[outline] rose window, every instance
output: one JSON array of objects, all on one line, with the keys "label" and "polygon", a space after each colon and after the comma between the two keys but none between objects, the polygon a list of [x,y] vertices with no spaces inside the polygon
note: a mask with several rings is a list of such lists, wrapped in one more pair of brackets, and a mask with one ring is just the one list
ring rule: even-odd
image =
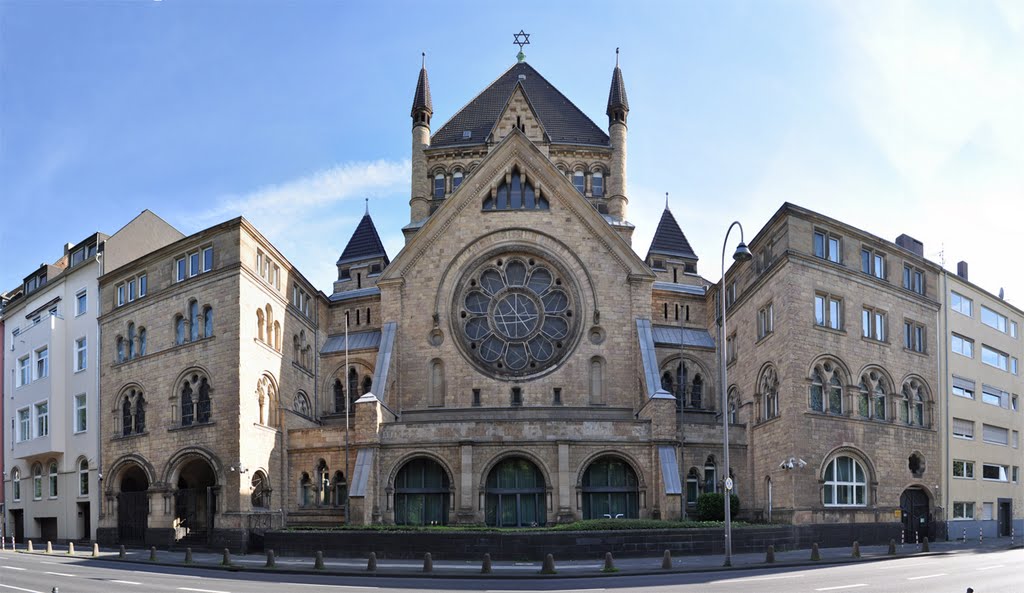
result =
[{"label": "rose window", "polygon": [[474,362],[492,373],[511,376],[530,375],[551,367],[563,357],[575,335],[574,313],[575,291],[558,267],[531,256],[491,257],[465,277],[454,304],[458,313],[457,322],[463,348]]}]

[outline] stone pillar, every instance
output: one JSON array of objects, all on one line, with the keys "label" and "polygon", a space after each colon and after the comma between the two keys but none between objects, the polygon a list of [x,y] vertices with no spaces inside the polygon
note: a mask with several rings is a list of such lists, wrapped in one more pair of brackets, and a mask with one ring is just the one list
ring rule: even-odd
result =
[{"label": "stone pillar", "polygon": [[558,522],[572,522],[575,518],[575,512],[574,498],[575,490],[573,482],[573,473],[570,462],[570,445],[566,442],[558,442],[558,449],[557,485],[558,491]]},{"label": "stone pillar", "polygon": [[424,149],[430,146],[430,130],[428,126],[423,124],[415,124],[412,130],[412,149],[411,153],[412,171],[411,177],[410,222],[417,222],[428,217],[429,213],[429,203],[431,192],[430,181],[427,174],[427,163]]},{"label": "stone pillar", "polygon": [[612,150],[612,154],[609,166],[609,176],[607,180],[608,208],[610,215],[625,220],[627,216],[627,128],[624,122],[612,121],[609,126],[609,133]]},{"label": "stone pillar", "polygon": [[460,470],[458,478],[459,484],[457,515],[457,523],[479,523],[474,507],[475,490],[474,485],[475,473],[473,463],[473,446],[472,441],[462,441],[460,445]]}]

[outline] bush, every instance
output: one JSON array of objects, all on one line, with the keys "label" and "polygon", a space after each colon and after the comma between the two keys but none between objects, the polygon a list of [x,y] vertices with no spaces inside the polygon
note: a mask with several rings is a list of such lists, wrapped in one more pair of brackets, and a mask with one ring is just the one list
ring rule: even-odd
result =
[{"label": "bush", "polygon": [[[724,495],[720,493],[704,493],[699,495],[696,505],[698,520],[703,521],[724,521]],[[739,498],[735,495],[731,495],[730,507],[733,518],[738,514],[740,506]]]}]

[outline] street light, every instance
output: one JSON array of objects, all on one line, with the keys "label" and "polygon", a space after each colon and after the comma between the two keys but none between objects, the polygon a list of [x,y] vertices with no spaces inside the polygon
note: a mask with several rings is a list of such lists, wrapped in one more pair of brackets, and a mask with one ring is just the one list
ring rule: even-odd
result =
[{"label": "street light", "polygon": [[741,239],[733,256],[735,262],[744,262],[752,259],[752,255],[743,239],[743,229],[739,221],[734,221],[728,228],[723,245],[721,262],[722,266],[721,287],[719,294],[719,300],[721,304],[720,338],[719,342],[720,358],[720,367],[721,411],[723,430],[723,460],[725,479],[724,514],[725,520],[725,555],[724,566],[731,566],[732,547],[731,532],[731,499],[732,481],[730,476],[729,439],[729,421],[726,346],[725,253],[729,235],[733,227],[739,227]]}]

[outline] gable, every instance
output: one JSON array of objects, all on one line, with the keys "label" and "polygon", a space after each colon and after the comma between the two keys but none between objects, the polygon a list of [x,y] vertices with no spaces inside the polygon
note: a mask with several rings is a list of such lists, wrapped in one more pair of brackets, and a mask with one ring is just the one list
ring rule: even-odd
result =
[{"label": "gable", "polygon": [[499,143],[516,128],[523,132],[529,140],[535,143],[540,143],[546,141],[547,137],[543,127],[521,84],[517,84],[504,109],[495,124],[488,138],[492,142]]}]

